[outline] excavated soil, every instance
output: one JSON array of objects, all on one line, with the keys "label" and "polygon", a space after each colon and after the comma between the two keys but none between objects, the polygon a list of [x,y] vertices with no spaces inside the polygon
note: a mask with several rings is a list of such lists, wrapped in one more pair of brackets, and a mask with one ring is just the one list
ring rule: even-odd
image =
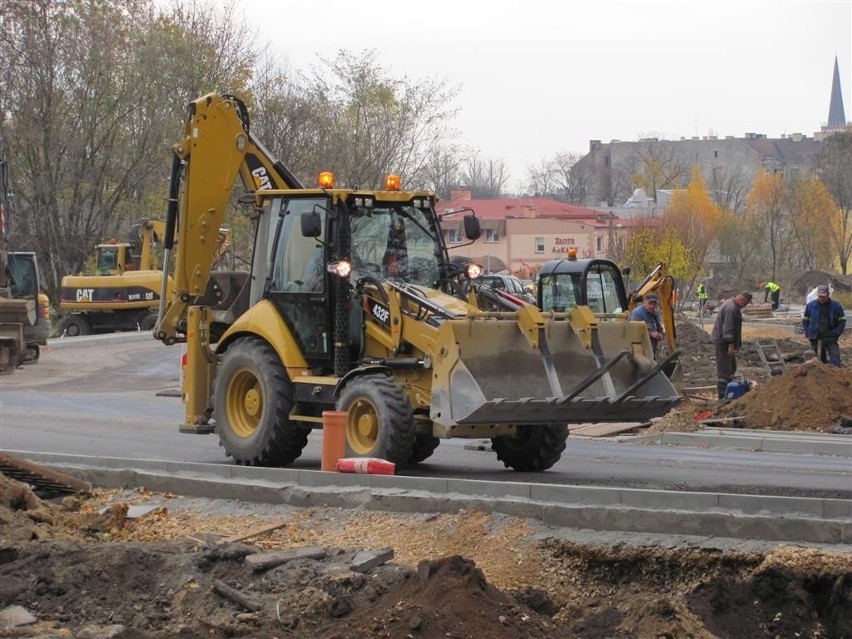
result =
[{"label": "excavated soil", "polygon": [[[650,426],[646,432],[653,433],[672,431],[687,432],[697,430],[703,424],[761,429],[829,432],[852,435],[852,331],[846,331],[840,342],[843,366],[838,368],[815,362],[804,365],[804,353],[811,348],[806,339],[789,327],[746,324],[743,330],[743,346],[738,355],[738,374],[750,383],[751,390],[735,401],[722,403],[716,400],[714,347],[709,338],[712,321],[705,321],[704,330],[693,321],[682,320],[677,323],[678,348],[681,352],[681,377],[676,385],[688,391],[686,400],[676,409]],[[758,343],[762,346],[768,366],[761,359]],[[771,376],[771,368],[777,368],[781,375]]]},{"label": "excavated soil", "polygon": [[[761,638],[840,638],[852,636],[852,557],[847,554],[788,545],[764,553],[640,546],[583,545],[537,535],[524,520],[474,510],[442,515],[366,513],[317,508],[267,516],[260,514],[218,515],[186,508],[168,508],[172,496],[128,491],[97,491],[87,500],[67,496],[61,503],[41,500],[25,484],[0,476],[0,637],[153,638],[293,637],[303,639],[419,638],[450,639]],[[254,571],[245,558],[261,552],[319,548],[319,554]],[[363,572],[350,569],[358,549],[394,551],[392,559]],[[13,605],[32,615],[33,623],[4,628],[2,620]],[[279,527],[239,541],[219,543],[225,535],[258,530],[271,523]],[[131,505],[154,502],[160,506],[140,518],[127,517]]]},{"label": "excavated soil", "polygon": [[[42,499],[27,486],[0,474],[0,636],[93,639],[138,639],[256,637],[314,639],[645,639],[852,638],[852,558],[851,554],[797,546],[744,551],[633,544],[583,544],[550,536],[525,520],[478,511],[449,514],[402,514],[350,511],[328,508],[296,509],[270,514],[260,506],[238,514],[177,504],[177,497],[134,491],[96,491],[89,498]],[[697,390],[677,409],[651,427],[658,430],[695,430],[703,418],[735,418],[729,425],[784,430],[829,430],[852,411],[852,330],[842,340],[844,369],[800,362],[808,343],[789,329],[746,326],[740,371],[755,388],[735,402],[719,405],[714,394]],[[681,320],[678,325],[684,388],[713,386],[716,371],[707,327]],[[321,553],[256,572],[245,559],[253,554],[296,549],[319,549]],[[761,360],[755,342],[775,338],[785,362],[782,375],[772,378]],[[367,570],[351,569],[361,550],[384,551],[384,560]],[[230,543],[221,540],[272,525],[279,527]],[[155,504],[154,510],[138,518],[130,516],[132,506]]]},{"label": "excavated soil", "polygon": [[845,428],[846,419],[852,418],[852,371],[818,363],[799,366],[776,377],[770,377],[768,381],[719,409],[716,414],[721,417],[741,417],[743,426],[761,425],[757,427],[776,430],[819,431],[839,430]]}]

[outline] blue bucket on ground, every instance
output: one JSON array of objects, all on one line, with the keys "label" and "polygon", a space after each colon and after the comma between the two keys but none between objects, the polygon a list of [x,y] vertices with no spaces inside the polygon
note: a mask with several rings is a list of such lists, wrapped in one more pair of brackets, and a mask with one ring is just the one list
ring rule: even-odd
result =
[{"label": "blue bucket on ground", "polygon": [[748,389],[748,382],[744,381],[732,381],[727,384],[724,398],[727,402],[738,398],[745,394]]}]

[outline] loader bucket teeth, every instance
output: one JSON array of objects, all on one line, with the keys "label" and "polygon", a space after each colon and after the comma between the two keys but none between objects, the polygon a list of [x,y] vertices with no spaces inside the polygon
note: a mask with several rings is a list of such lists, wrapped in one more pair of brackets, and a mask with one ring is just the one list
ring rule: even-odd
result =
[{"label": "loader bucket teeth", "polygon": [[[644,334],[626,322],[602,322],[596,327],[595,350],[586,347],[577,330],[567,321],[548,321],[539,348],[533,348],[516,323],[501,321],[477,321],[475,329],[465,320],[446,321],[440,330],[452,332],[452,337],[440,343],[454,343],[457,349],[436,363],[432,400],[432,419],[446,426],[498,424],[522,425],[625,421],[643,421],[666,414],[681,398],[663,371],[680,356],[677,351],[659,365],[641,354]],[[561,389],[561,394],[554,394],[553,388]],[[557,382],[548,378],[555,374]]]}]

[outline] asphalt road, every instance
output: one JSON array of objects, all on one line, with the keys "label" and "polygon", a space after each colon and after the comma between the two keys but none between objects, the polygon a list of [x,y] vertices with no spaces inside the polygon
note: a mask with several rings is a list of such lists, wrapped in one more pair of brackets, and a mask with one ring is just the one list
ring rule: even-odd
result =
[{"label": "asphalt road", "polygon": [[[167,393],[179,387],[180,346],[166,347],[146,334],[122,334],[53,340],[39,361],[0,379],[0,450],[229,464],[215,435],[198,436],[179,434],[177,425],[182,421],[183,407],[179,398]],[[571,437],[559,463],[546,473],[519,473],[504,469],[484,440],[444,440],[431,458],[402,474],[411,476],[448,477],[529,483],[579,485],[839,498],[852,499],[852,463],[848,457],[839,457],[664,446]],[[314,432],[301,458],[291,466],[296,469],[319,469],[321,457],[321,436]]]}]

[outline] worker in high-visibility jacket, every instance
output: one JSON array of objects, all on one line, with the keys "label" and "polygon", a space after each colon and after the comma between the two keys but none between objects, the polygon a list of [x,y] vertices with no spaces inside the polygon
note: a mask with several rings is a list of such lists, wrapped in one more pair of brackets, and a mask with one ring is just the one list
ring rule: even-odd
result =
[{"label": "worker in high-visibility jacket", "polygon": [[696,287],[696,294],[698,302],[698,307],[699,317],[703,316],[704,310],[708,299],[708,295],[706,287],[704,283],[699,283]]},{"label": "worker in high-visibility jacket", "polygon": [[766,281],[763,285],[765,291],[764,304],[771,299],[771,310],[778,310],[780,303],[780,293],[781,287],[777,284],[771,281]]}]

